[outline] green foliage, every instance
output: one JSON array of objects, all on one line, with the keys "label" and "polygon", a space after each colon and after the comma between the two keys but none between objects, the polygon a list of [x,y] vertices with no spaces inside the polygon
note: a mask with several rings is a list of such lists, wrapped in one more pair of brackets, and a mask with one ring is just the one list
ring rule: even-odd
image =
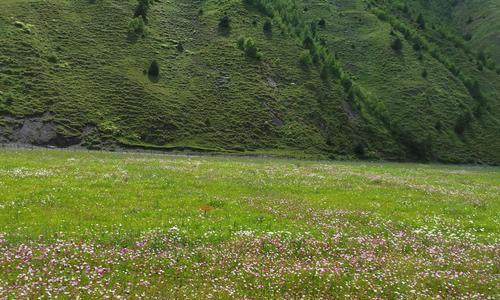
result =
[{"label": "green foliage", "polygon": [[299,56],[299,61],[302,66],[307,67],[311,65],[312,63],[312,59],[311,55],[309,51],[303,50]]},{"label": "green foliage", "polygon": [[49,56],[47,60],[49,61],[47,62],[53,63],[57,63],[58,61],[58,57],[54,54],[53,54]]},{"label": "green foliage", "polygon": [[245,53],[248,57],[255,58],[260,58],[256,45],[253,39],[252,38],[248,38],[245,43]]},{"label": "green foliage", "polygon": [[11,107],[14,102],[14,97],[12,93],[6,93],[4,94],[0,94],[0,112],[9,112],[9,108]]},{"label": "green foliage", "polygon": [[227,15],[223,15],[219,20],[219,27],[224,29],[228,29],[230,28],[230,24],[231,20],[229,16]]},{"label": "green foliage", "polygon": [[422,30],[426,28],[426,23],[424,17],[423,17],[422,13],[420,13],[417,18],[416,21],[419,29],[423,29]]},{"label": "green foliage", "polygon": [[484,103],[484,98],[481,92],[478,80],[474,81],[468,79],[465,81],[465,85],[471,96],[473,98],[481,103]]},{"label": "green foliage", "polygon": [[469,127],[472,120],[472,114],[469,112],[471,111],[467,111],[460,115],[456,121],[454,128],[456,134],[460,136],[463,136],[467,128]]},{"label": "green foliage", "polygon": [[[96,5],[89,5],[87,1],[72,1],[68,7],[63,0],[31,1],[12,0],[0,10],[0,19],[10,20],[14,15],[22,18],[4,23],[0,35],[0,93],[16,95],[11,105],[2,104],[5,118],[0,115],[0,140],[10,140],[26,116],[37,118],[50,111],[50,121],[57,125],[57,138],[70,144],[86,144],[89,130],[98,145],[111,145],[173,149],[246,150],[277,149],[312,152],[323,157],[349,158],[360,155],[353,152],[357,144],[362,144],[367,157],[400,160],[410,159],[411,149],[429,149],[435,160],[451,162],[467,162],[469,158],[492,163],[499,159],[498,128],[494,126],[500,111],[494,100],[499,93],[498,75],[488,70],[498,70],[494,39],[484,41],[485,29],[479,16],[470,27],[463,24],[469,15],[483,16],[478,12],[446,17],[436,1],[352,1],[348,4],[317,1],[259,0],[241,2],[187,1],[149,2],[148,23],[140,16],[149,38],[136,43],[123,43],[124,24],[130,23],[137,1],[98,1]],[[255,48],[245,48],[245,37],[237,45],[246,56],[265,51],[265,63],[242,63],[235,45],[237,36],[253,37]],[[143,69],[146,76],[151,58],[157,58],[163,80],[147,80],[136,73]],[[468,111],[473,116],[460,139],[453,133],[457,117]],[[235,38],[221,38],[218,23],[225,14],[231,15],[231,32]],[[395,56],[389,46],[397,36],[403,44],[404,56]],[[420,12],[426,18],[426,31],[418,30],[417,17]],[[266,20],[272,22],[272,37],[262,33]],[[475,37],[467,43],[460,34],[468,31]],[[114,130],[106,130],[106,120],[112,120]],[[417,137],[417,145],[402,141]],[[398,139],[401,127],[408,137]],[[439,119],[442,123],[441,130],[434,129]],[[306,62],[307,71],[301,70],[302,60]],[[389,26],[394,35],[387,36]],[[407,13],[403,11],[406,4],[410,7]],[[23,32],[30,27],[31,35]],[[259,27],[250,26],[255,20]]]},{"label": "green foliage", "polygon": [[266,19],[263,26],[263,31],[267,33],[271,33],[272,31],[272,23],[271,19],[267,18]]},{"label": "green foliage", "polygon": [[397,38],[393,40],[391,44],[391,48],[395,51],[399,51],[398,52],[402,50],[403,46],[403,44],[400,38],[398,36]]},{"label": "green foliage", "polygon": [[146,22],[147,20],[148,14],[150,7],[150,0],[138,0],[138,3],[135,9],[134,16],[135,17],[142,17],[143,21]]},{"label": "green foliage", "polygon": [[179,52],[183,52],[184,51],[184,47],[182,43],[180,42],[178,42],[176,46],[176,50]]},{"label": "green foliage", "polygon": [[329,78],[330,74],[330,68],[329,70],[328,66],[324,65],[321,67],[320,76],[322,80],[327,80]]},{"label": "green foliage", "polygon": [[144,35],[145,31],[145,24],[142,17],[135,17],[130,21],[128,26],[129,34],[135,35],[136,36],[140,36]]},{"label": "green foliage", "polygon": [[252,38],[248,38],[240,37],[237,42],[237,45],[240,50],[244,51],[245,55],[248,57],[260,60],[262,58],[262,54],[259,52],[254,40]]},{"label": "green foliage", "polygon": [[240,50],[244,51],[245,49],[245,39],[246,41],[245,37],[239,37],[237,41],[237,45]]},{"label": "green foliage", "polygon": [[326,23],[325,18],[324,20],[323,18],[318,21],[318,26],[322,27],[320,28],[324,28],[326,27]]},{"label": "green foliage", "polygon": [[158,77],[160,73],[160,67],[157,61],[155,60],[153,60],[150,65],[148,69],[148,75],[154,77]]},{"label": "green foliage", "polygon": [[306,49],[311,49],[313,48],[315,44],[313,39],[308,35],[304,38],[303,43],[303,47]]}]

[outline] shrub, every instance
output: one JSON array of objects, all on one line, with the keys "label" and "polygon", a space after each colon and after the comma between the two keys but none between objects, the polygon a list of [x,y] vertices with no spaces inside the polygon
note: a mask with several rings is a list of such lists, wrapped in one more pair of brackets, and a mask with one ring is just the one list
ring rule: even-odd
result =
[{"label": "shrub", "polygon": [[310,51],[302,51],[299,57],[299,61],[301,65],[306,67],[312,64],[312,58],[309,52]]},{"label": "shrub", "polygon": [[239,37],[239,39],[237,41],[237,45],[240,50],[244,51],[245,47],[245,38],[243,37]]},{"label": "shrub", "polygon": [[57,63],[58,59],[56,55],[53,54],[48,57],[48,62],[53,63]]},{"label": "shrub", "polygon": [[342,74],[340,66],[338,66],[338,64],[333,60],[331,60],[327,63],[329,63],[329,67],[331,75],[335,78],[340,78]]},{"label": "shrub", "polygon": [[240,37],[237,42],[237,45],[240,50],[244,51],[245,55],[249,57],[257,59],[261,59],[262,55],[258,51],[257,47],[253,39],[249,38],[245,39],[244,37]]},{"label": "shrub", "polygon": [[325,28],[326,26],[326,22],[323,18],[319,20],[318,23],[318,24],[321,28]]},{"label": "shrub", "polygon": [[352,82],[351,79],[346,76],[344,76],[341,80],[341,84],[346,92],[350,90],[352,86]]},{"label": "shrub", "polygon": [[424,69],[421,74],[421,75],[423,78],[427,78],[428,77],[428,73],[426,69]]},{"label": "shrub", "polygon": [[468,128],[471,121],[472,121],[472,117],[470,112],[468,111],[461,115],[460,115],[456,121],[454,128],[455,133],[458,135],[462,136],[467,128]]},{"label": "shrub", "polygon": [[134,17],[138,17],[141,16],[145,22],[146,20],[147,22],[147,17],[150,6],[150,0],[138,0],[138,5],[137,5],[135,10]]},{"label": "shrub", "polygon": [[321,58],[320,59],[320,54],[318,52],[318,48],[313,44],[309,51],[311,55],[312,61],[314,64],[318,64],[319,63]]},{"label": "shrub", "polygon": [[477,57],[477,59],[483,63],[483,64],[487,64],[486,63],[487,58],[485,53],[482,49],[478,52]]},{"label": "shrub", "polygon": [[309,26],[310,27],[310,31],[315,38],[317,31],[317,22],[311,22]]},{"label": "shrub", "polygon": [[465,85],[468,91],[472,98],[482,103],[484,102],[484,98],[481,92],[479,84],[477,80],[475,81],[473,81],[469,79],[465,81]]},{"label": "shrub", "polygon": [[154,77],[158,77],[160,72],[160,68],[158,62],[155,60],[153,60],[150,65],[149,69],[148,70],[148,75]]},{"label": "shrub", "polygon": [[4,94],[0,94],[0,103],[2,103],[6,105],[12,105],[14,101],[14,97],[12,93],[8,92]]},{"label": "shrub", "polygon": [[416,51],[420,51],[422,48],[420,43],[416,41],[415,42],[413,45],[413,49]]},{"label": "shrub", "polygon": [[436,130],[441,131],[443,128],[443,124],[441,120],[438,120],[435,125],[436,126],[434,126]]},{"label": "shrub", "polygon": [[424,29],[426,28],[425,20],[422,14],[420,13],[418,16],[416,21],[418,25],[418,28],[423,30]]},{"label": "shrub", "polygon": [[359,143],[353,149],[355,155],[359,158],[364,158],[366,154],[365,148],[363,144]]},{"label": "shrub", "polygon": [[128,26],[129,32],[129,34],[134,34],[132,35],[140,36],[144,34],[145,30],[145,25],[143,19],[139,17],[135,17],[130,21]]},{"label": "shrub", "polygon": [[310,36],[306,36],[303,41],[303,47],[306,49],[311,49],[314,45],[314,41]]},{"label": "shrub", "polygon": [[245,42],[245,47],[244,51],[246,55],[247,56],[253,58],[260,58],[260,56],[258,52],[258,50],[255,43],[252,38],[248,38]]},{"label": "shrub", "polygon": [[410,9],[407,3],[406,2],[402,8],[402,10],[405,14],[409,14],[410,13]]},{"label": "shrub", "polygon": [[401,50],[403,46],[401,39],[399,37],[394,40],[393,41],[391,44],[391,48],[396,51],[401,51]]},{"label": "shrub", "polygon": [[225,29],[231,28],[230,27],[230,21],[231,21],[228,15],[225,15],[219,19],[219,27]]},{"label": "shrub", "polygon": [[267,33],[271,33],[272,31],[272,23],[270,19],[268,18],[267,18],[264,23],[263,27],[263,31]]},{"label": "shrub", "polygon": [[320,72],[320,76],[322,80],[326,80],[328,79],[330,74],[329,71],[330,71],[328,67],[325,65],[323,65]]},{"label": "shrub", "polygon": [[178,52],[182,52],[184,51],[184,47],[182,43],[180,42],[178,42],[176,46],[176,48]]}]

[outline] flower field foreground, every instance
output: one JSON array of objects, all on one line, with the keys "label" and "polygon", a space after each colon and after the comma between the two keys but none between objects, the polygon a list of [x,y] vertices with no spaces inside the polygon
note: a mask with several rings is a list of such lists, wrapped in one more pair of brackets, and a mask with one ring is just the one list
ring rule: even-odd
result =
[{"label": "flower field foreground", "polygon": [[464,299],[498,299],[500,287],[500,252],[498,215],[500,211],[500,169],[487,167],[378,163],[318,162],[263,159],[231,158],[170,157],[153,155],[43,151],[8,151],[0,151],[0,299],[44,298],[121,299],[207,299],[354,299],[426,299],[431,298]]}]

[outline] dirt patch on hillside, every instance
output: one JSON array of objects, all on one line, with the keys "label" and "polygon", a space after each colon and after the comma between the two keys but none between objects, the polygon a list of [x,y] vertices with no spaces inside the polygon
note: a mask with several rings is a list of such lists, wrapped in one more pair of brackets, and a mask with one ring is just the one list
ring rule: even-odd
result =
[{"label": "dirt patch on hillside", "polygon": [[44,145],[49,143],[57,138],[56,127],[54,123],[52,122],[53,116],[51,113],[44,113],[42,116],[25,118],[21,125],[13,131],[13,139],[17,142],[25,144]]},{"label": "dirt patch on hillside", "polygon": [[29,116],[24,118],[17,118],[13,116],[0,116],[0,143],[12,143],[36,145],[43,145],[66,146],[79,143],[79,140],[67,139],[59,135],[57,131],[57,127],[54,121],[54,114],[50,112],[44,112],[46,113]]}]

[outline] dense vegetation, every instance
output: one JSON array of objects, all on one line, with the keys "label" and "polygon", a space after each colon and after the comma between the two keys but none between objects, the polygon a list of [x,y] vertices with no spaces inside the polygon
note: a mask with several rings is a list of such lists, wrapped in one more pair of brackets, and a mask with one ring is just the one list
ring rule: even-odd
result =
[{"label": "dense vegetation", "polygon": [[318,0],[205,0],[201,1],[99,0],[60,0],[38,1],[7,0],[2,2],[0,15],[0,141],[64,146],[77,145],[93,148],[131,147],[235,152],[300,153],[328,158],[350,158],[482,163],[500,163],[500,81],[499,10],[494,0],[467,1],[341,0],[327,2]]},{"label": "dense vegetation", "polygon": [[232,158],[174,157],[138,154],[94,153],[63,151],[0,151],[0,298],[15,299],[36,298],[233,299],[488,299],[497,297],[500,256],[498,214],[500,207],[500,170],[494,167],[324,162]]}]

